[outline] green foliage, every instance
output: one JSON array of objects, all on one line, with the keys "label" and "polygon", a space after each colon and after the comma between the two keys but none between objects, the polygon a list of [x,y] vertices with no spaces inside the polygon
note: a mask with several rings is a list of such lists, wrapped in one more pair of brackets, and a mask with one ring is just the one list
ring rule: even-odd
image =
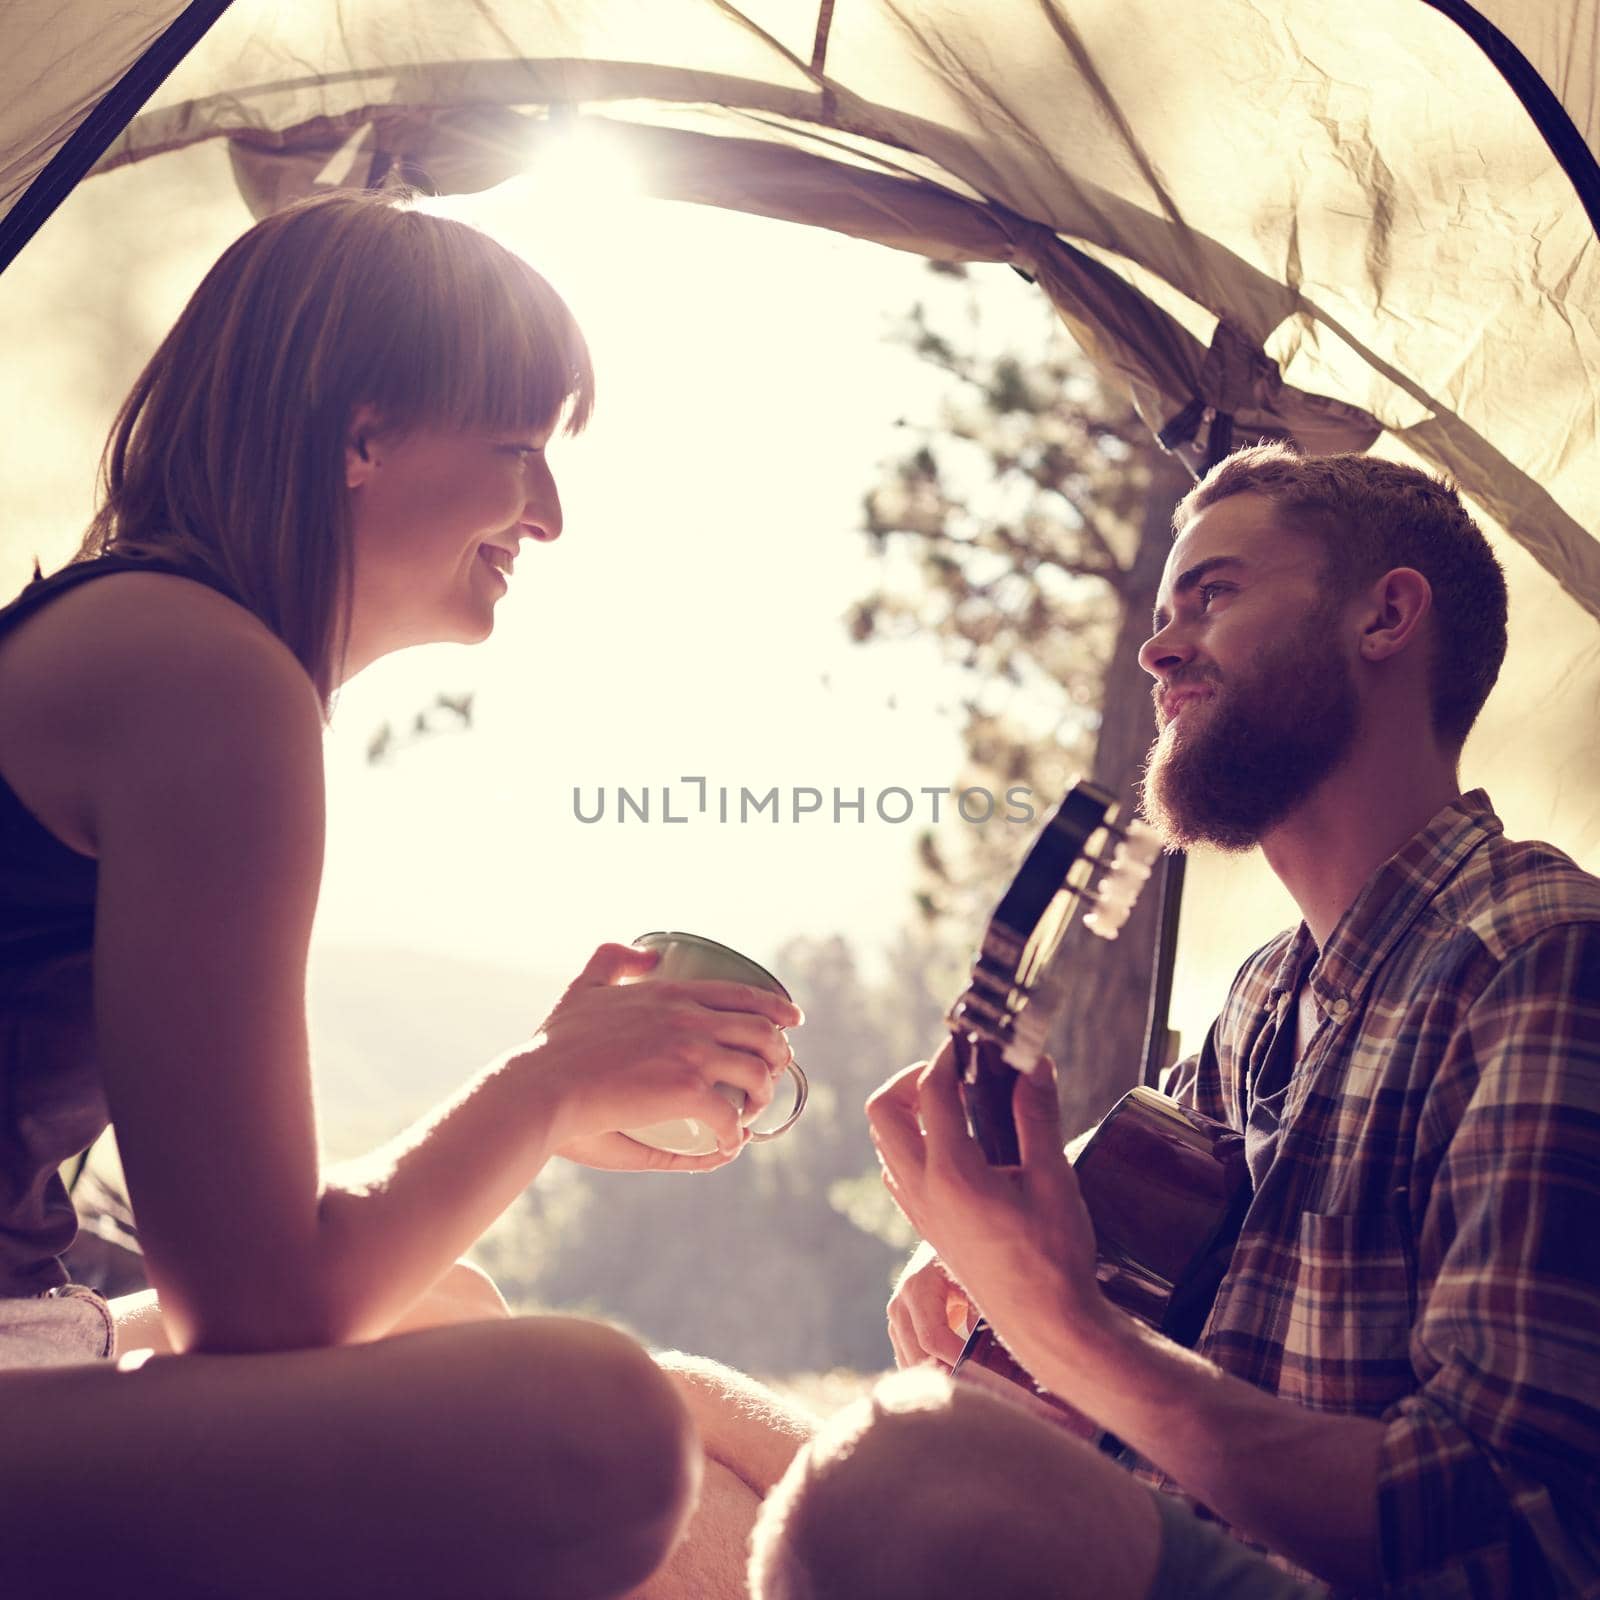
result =
[{"label": "green foliage", "polygon": [[880,1239],[897,1251],[908,1252],[917,1243],[917,1236],[876,1175],[869,1173],[858,1177],[838,1179],[828,1188],[827,1196],[829,1205],[864,1233]]},{"label": "green foliage", "polygon": [[[902,422],[912,438],[864,497],[864,532],[880,558],[881,582],[849,614],[850,635],[859,642],[931,636],[966,673],[963,729],[966,762],[956,787],[1030,788],[1042,811],[1078,777],[1092,776],[1132,804],[1134,780],[1153,733],[1148,680],[1136,662],[1170,540],[1170,511],[1189,481],[1180,463],[1160,452],[1126,398],[1072,346],[1041,293],[998,269],[940,268],[900,331],[905,344],[933,369],[937,393],[926,415]],[[1047,1045],[1062,1069],[1063,1129],[1073,1134],[1093,1122],[1138,1079],[1155,945],[1155,899],[1147,895],[1113,946],[1082,940],[1065,974],[1065,999]],[[970,945],[1034,834],[1029,828],[948,830],[920,841],[919,915],[935,934]]]},{"label": "green foliage", "polygon": [[417,742],[446,732],[457,733],[470,731],[473,724],[473,692],[452,694],[440,690],[432,704],[414,714],[410,728],[405,733],[397,733],[393,724],[387,721],[380,725],[369,738],[366,755],[369,766],[393,760],[400,751]]},{"label": "green foliage", "polygon": [[[1026,783],[1039,795],[1052,795],[1094,766],[1107,673],[1129,605],[1140,603],[1135,578],[1156,449],[1128,400],[1101,377],[1069,339],[1039,291],[1001,273],[981,284],[972,270],[945,264],[931,274],[927,297],[905,319],[898,336],[942,377],[929,415],[901,424],[915,439],[864,496],[864,531],[882,559],[882,582],[853,607],[846,624],[856,642],[932,635],[972,677],[962,725],[968,765],[959,782],[998,789]],[[969,933],[1026,840],[1015,830],[976,831],[960,859],[921,844],[925,882],[917,900],[924,915]]]}]

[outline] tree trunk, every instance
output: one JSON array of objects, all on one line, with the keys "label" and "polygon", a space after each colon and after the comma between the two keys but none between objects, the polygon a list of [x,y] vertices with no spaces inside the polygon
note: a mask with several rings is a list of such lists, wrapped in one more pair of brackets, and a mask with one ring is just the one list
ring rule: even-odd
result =
[{"label": "tree trunk", "polygon": [[[1116,941],[1110,943],[1073,931],[1074,960],[1065,1011],[1051,1038],[1051,1050],[1060,1070],[1064,1136],[1072,1136],[1095,1121],[1138,1080],[1157,941],[1158,879],[1154,877]],[[1156,453],[1138,550],[1124,586],[1118,637],[1106,676],[1094,779],[1120,796],[1124,817],[1134,813],[1138,775],[1155,731],[1148,676],[1138,664],[1137,651],[1149,633],[1156,592],[1171,542],[1171,512],[1193,481],[1175,457]]]}]

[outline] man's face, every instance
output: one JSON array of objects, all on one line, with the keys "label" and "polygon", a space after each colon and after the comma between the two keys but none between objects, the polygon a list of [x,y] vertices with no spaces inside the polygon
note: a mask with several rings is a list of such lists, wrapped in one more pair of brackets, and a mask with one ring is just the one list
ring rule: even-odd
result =
[{"label": "man's face", "polygon": [[1200,514],[1174,545],[1158,591],[1154,633],[1140,651],[1139,661],[1156,680],[1154,694],[1159,732],[1148,759],[1143,784],[1143,811],[1170,843],[1183,849],[1202,843],[1233,851],[1248,849],[1291,814],[1343,760],[1355,739],[1358,707],[1348,651],[1339,623],[1345,607],[1330,600],[1322,573],[1321,546],[1282,525],[1270,500],[1246,493],[1220,501]]}]

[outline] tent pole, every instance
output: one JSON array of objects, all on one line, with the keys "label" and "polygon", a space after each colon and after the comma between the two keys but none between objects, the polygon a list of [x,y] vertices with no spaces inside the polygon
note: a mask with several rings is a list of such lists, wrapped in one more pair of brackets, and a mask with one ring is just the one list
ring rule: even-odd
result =
[{"label": "tent pole", "polygon": [[193,0],[91,110],[33,181],[0,224],[0,273],[6,267],[96,163],[137,112],[227,8],[232,0]]},{"label": "tent pole", "polygon": [[1171,1064],[1169,1014],[1186,860],[1183,852],[1170,852],[1163,857],[1155,964],[1150,990],[1143,1054],[1138,1081],[1141,1085],[1156,1088],[1161,1073]]},{"label": "tent pole", "polygon": [[1422,0],[1462,29],[1482,50],[1518,98],[1551,151],[1571,181],[1595,231],[1600,234],[1600,165],[1558,97],[1516,45],[1466,0]]}]

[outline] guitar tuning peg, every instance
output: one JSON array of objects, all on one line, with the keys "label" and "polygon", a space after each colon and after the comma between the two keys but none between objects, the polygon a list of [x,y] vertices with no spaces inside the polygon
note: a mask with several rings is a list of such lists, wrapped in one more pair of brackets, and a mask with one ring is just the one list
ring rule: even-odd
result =
[{"label": "guitar tuning peg", "polygon": [[1129,850],[1124,842],[1119,842],[1114,849],[1111,861],[1112,869],[1137,878],[1141,883],[1149,878],[1151,870],[1150,863],[1137,854]]},{"label": "guitar tuning peg", "polygon": [[1090,932],[1103,939],[1114,940],[1126,922],[1131,909],[1131,902],[1123,903],[1101,900],[1084,918],[1084,925]]},{"label": "guitar tuning peg", "polygon": [[1148,869],[1134,862],[1115,859],[1096,889],[1095,897],[1100,904],[1112,903],[1131,906],[1141,892],[1149,876]]},{"label": "guitar tuning peg", "polygon": [[1123,831],[1124,836],[1118,846],[1118,853],[1126,851],[1127,855],[1144,866],[1148,872],[1164,850],[1164,840],[1149,824],[1135,820],[1128,823]]}]

